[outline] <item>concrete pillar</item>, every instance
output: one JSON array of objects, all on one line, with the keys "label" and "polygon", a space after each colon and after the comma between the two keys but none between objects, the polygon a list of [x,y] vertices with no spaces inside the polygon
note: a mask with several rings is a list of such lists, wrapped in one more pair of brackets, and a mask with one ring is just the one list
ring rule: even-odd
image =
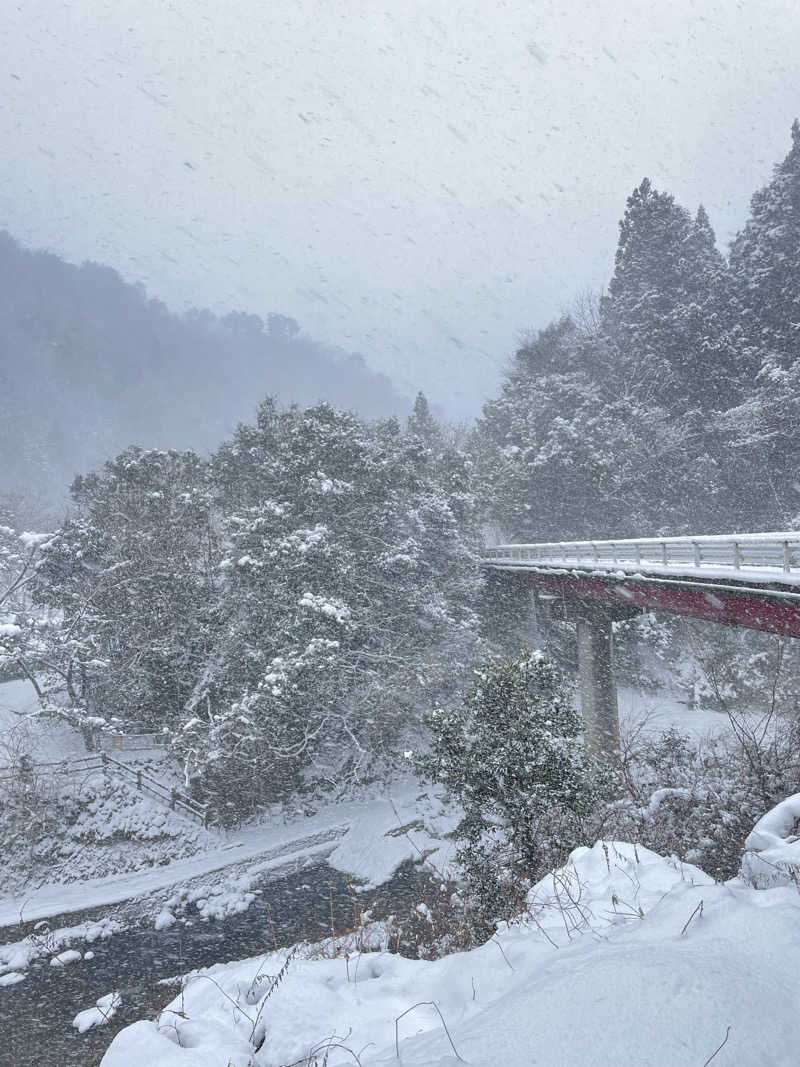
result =
[{"label": "concrete pillar", "polygon": [[602,611],[591,608],[582,608],[577,617],[577,633],[581,710],[584,723],[584,741],[587,754],[594,756],[615,755],[619,750],[619,722],[616,685],[613,666],[613,645],[611,620]]}]

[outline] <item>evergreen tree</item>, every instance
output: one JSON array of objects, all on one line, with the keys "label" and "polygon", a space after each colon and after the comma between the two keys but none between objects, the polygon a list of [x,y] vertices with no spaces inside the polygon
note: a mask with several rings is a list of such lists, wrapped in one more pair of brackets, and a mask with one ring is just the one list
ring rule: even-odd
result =
[{"label": "evergreen tree", "polygon": [[615,271],[601,305],[603,328],[619,353],[618,374],[637,398],[679,414],[691,410],[723,410],[735,397],[732,362],[722,317],[725,266],[704,208],[700,209],[695,219],[668,194],[656,191],[646,178],[628,199],[615,260]]},{"label": "evergreen tree", "polygon": [[472,440],[478,471],[476,480],[486,513],[499,527],[500,536],[523,541],[592,538],[687,532],[697,524],[699,512],[713,525],[719,506],[717,464],[707,449],[705,418],[689,413],[677,418],[664,407],[626,388],[620,367],[622,359],[607,337],[587,335],[566,318],[549,327],[518,352],[498,398],[486,405]]},{"label": "evergreen tree", "polygon": [[326,405],[304,411],[281,411],[270,401],[261,406],[255,427],[240,427],[231,443],[221,447],[212,464],[224,538],[222,603],[226,622],[188,703],[176,739],[190,777],[206,791],[219,792],[218,782],[237,782],[240,793],[258,802],[295,787],[310,764],[342,779],[342,758],[350,757],[350,771],[391,748],[393,740],[413,723],[425,695],[445,691],[458,679],[458,661],[465,662],[478,629],[474,606],[479,584],[474,525],[464,458],[441,455],[436,462],[416,434],[403,433],[395,420],[370,425]]},{"label": "evergreen tree", "polygon": [[476,681],[458,706],[436,708],[426,716],[432,739],[430,752],[414,760],[420,774],[445,786],[458,802],[464,814],[456,830],[457,856],[467,878],[469,903],[476,908],[476,926],[491,926],[495,919],[519,914],[526,889],[547,870],[558,864],[580,839],[581,825],[600,795],[601,781],[584,755],[580,738],[581,725],[569,681],[549,658],[538,652],[525,651],[511,659],[489,661],[476,670]]},{"label": "evergreen tree", "polygon": [[[254,426],[241,426],[207,463],[192,453],[128,450],[99,472],[77,479],[73,487],[74,514],[42,545],[32,584],[37,604],[56,610],[63,619],[47,661],[52,687],[68,693],[57,710],[88,731],[107,727],[164,729],[183,764],[186,781],[228,812],[226,794],[234,793],[234,818],[247,806],[285,793],[313,777],[343,780],[380,755],[390,755],[400,735],[418,730],[420,707],[458,685],[479,634],[476,606],[480,585],[477,528],[468,457],[440,443],[436,451],[393,419],[371,424],[324,404],[301,412],[266,400]],[[0,530],[0,571],[19,566],[18,537],[4,526]],[[0,617],[5,659],[19,623]],[[441,433],[430,419],[426,436],[441,443]]]},{"label": "evergreen tree", "polygon": [[775,167],[772,180],[752,197],[750,217],[731,245],[730,262],[733,311],[743,343],[750,354],[749,363],[753,370],[789,369],[800,355],[800,204],[800,123],[796,119],[791,129],[792,147],[784,160]]},{"label": "evergreen tree", "polygon": [[729,480],[732,497],[739,503],[744,521],[750,528],[763,529],[765,524],[782,528],[800,519],[800,486],[796,475],[800,459],[800,237],[800,122],[792,125],[792,148],[784,160],[776,166],[771,182],[752,197],[750,218],[731,246],[731,313],[742,362],[752,376],[751,388],[739,406],[724,420],[729,442]]},{"label": "evergreen tree", "polygon": [[407,430],[409,434],[419,437],[426,446],[437,449],[442,446],[442,434],[439,425],[431,413],[428,401],[424,394],[420,390],[416,397],[412,411],[407,420]]},{"label": "evergreen tree", "polygon": [[77,478],[71,489],[75,512],[42,547],[33,592],[37,603],[62,614],[63,622],[50,661],[53,687],[67,689],[70,713],[75,723],[100,725],[116,717],[119,726],[161,728],[177,719],[193,687],[215,628],[217,542],[204,462],[193,453],[149,451],[131,447],[99,472]]}]

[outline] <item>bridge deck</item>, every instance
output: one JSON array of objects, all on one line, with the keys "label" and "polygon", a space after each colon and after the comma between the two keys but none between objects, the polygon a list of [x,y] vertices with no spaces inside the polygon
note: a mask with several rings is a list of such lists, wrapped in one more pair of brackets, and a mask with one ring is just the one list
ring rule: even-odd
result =
[{"label": "bridge deck", "polygon": [[800,532],[787,532],[573,542],[558,542],[531,544],[508,544],[489,547],[484,552],[484,565],[503,570],[586,572],[608,576],[650,575],[668,579],[704,580],[713,583],[729,581],[760,586],[800,586]]},{"label": "bridge deck", "polygon": [[778,533],[606,541],[497,545],[484,551],[484,565],[489,569],[519,573],[520,578],[541,589],[584,602],[593,601],[640,611],[663,611],[800,638],[800,533]]}]

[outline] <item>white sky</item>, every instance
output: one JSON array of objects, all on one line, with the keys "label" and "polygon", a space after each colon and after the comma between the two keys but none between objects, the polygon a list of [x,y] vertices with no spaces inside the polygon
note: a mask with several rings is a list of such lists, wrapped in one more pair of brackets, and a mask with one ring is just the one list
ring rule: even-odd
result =
[{"label": "white sky", "polygon": [[524,330],[545,325],[582,291],[607,283],[625,197],[645,174],[691,209],[704,202],[723,245],[745,218],[749,197],[788,150],[790,122],[800,110],[800,8],[796,0],[671,0],[604,0],[107,0],[4,0],[0,28],[0,144],[0,223],[29,245],[48,247],[74,261],[91,258],[108,263],[172,305],[289,313],[314,337],[363,352],[407,390],[421,387],[454,415],[475,413]]}]

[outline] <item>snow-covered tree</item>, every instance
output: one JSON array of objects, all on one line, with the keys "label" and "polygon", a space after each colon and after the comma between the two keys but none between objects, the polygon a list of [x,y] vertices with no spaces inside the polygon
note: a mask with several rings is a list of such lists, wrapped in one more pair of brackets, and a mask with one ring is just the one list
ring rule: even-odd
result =
[{"label": "snow-covered tree", "polygon": [[730,259],[731,274],[730,289],[731,316],[742,359],[754,379],[741,404],[727,415],[725,427],[730,445],[730,493],[740,502],[746,523],[761,529],[764,522],[780,526],[796,523],[800,510],[800,487],[797,476],[800,433],[800,122],[792,126],[792,148],[784,160],[776,167],[771,182],[752,197],[750,219],[732,244]]},{"label": "snow-covered tree", "polygon": [[678,419],[659,403],[640,394],[625,381],[624,361],[608,337],[582,332],[567,318],[542,331],[518,352],[498,397],[486,405],[473,438],[481,494],[487,515],[508,537],[523,540],[553,540],[679,532],[697,522],[699,500],[707,515],[714,515],[718,494],[716,465],[707,448],[707,428],[702,415],[685,414]]},{"label": "snow-covered tree", "polygon": [[72,488],[75,513],[42,547],[33,590],[38,603],[59,611],[64,618],[50,662],[53,684],[67,690],[69,710],[78,724],[99,725],[115,717],[121,726],[137,724],[156,729],[177,718],[192,689],[215,623],[216,540],[203,460],[192,453],[148,451],[132,447],[98,472],[76,480]]},{"label": "snow-covered tree", "polygon": [[188,779],[213,792],[218,781],[238,781],[240,791],[256,802],[295,786],[303,770],[316,764],[319,773],[343,775],[343,758],[352,769],[391,747],[391,742],[416,719],[424,693],[442,691],[457,675],[458,659],[465,659],[478,631],[474,607],[479,581],[465,456],[432,454],[415,434],[404,433],[393,419],[372,425],[325,405],[305,411],[279,409],[270,401],[261,406],[255,426],[242,426],[212,461],[223,540],[221,600],[225,622],[187,705],[176,742],[184,757]]},{"label": "snow-covered tree", "polygon": [[438,423],[431,413],[428,401],[423,393],[419,392],[416,397],[411,415],[407,418],[407,429],[409,433],[418,437],[428,446],[438,450],[442,448],[442,432]]},{"label": "snow-covered tree", "polygon": [[47,540],[47,535],[17,530],[0,522],[0,678],[6,675],[26,675],[32,678],[36,668],[35,658],[41,650],[42,637],[31,599],[31,588],[36,575],[36,569],[41,547]]},{"label": "snow-covered tree", "polygon": [[750,364],[753,371],[791,368],[800,354],[800,205],[800,123],[796,119],[791,130],[792,146],[784,160],[775,167],[771,181],[751,198],[749,221],[731,244],[730,259],[732,301],[736,324],[750,356]]},{"label": "snow-covered tree", "polygon": [[455,686],[478,638],[477,598],[480,586],[477,527],[468,456],[446,446],[434,423],[403,430],[395,419],[372,423],[329,407],[281,410],[270,399],[261,405],[255,425],[241,426],[207,463],[192,453],[130,450],[73,485],[74,513],[42,548],[33,586],[36,599],[63,618],[47,668],[47,684],[67,692],[60,710],[79,726],[166,729],[190,786],[235,811],[298,787],[307,775],[340,779],[390,751],[401,734],[418,728],[420,708]]},{"label": "snow-covered tree", "polygon": [[677,413],[698,409],[708,411],[725,409],[737,397],[733,357],[727,338],[723,312],[726,265],[716,246],[714,234],[704,208],[700,208],[695,219],[669,195],[655,190],[647,178],[630,195],[622,221],[613,277],[601,302],[602,327],[619,352],[619,371],[638,399],[657,404]]},{"label": "snow-covered tree", "polygon": [[537,651],[527,651],[509,659],[488,661],[475,672],[475,682],[460,704],[450,707],[438,706],[425,717],[431,733],[431,752],[414,760],[421,775],[444,785],[464,810],[456,831],[457,855],[467,877],[469,896],[483,922],[517,913],[527,887],[580,840],[581,822],[591,811],[602,790],[602,779],[584,756],[580,735],[581,726],[569,680],[548,657]]}]

